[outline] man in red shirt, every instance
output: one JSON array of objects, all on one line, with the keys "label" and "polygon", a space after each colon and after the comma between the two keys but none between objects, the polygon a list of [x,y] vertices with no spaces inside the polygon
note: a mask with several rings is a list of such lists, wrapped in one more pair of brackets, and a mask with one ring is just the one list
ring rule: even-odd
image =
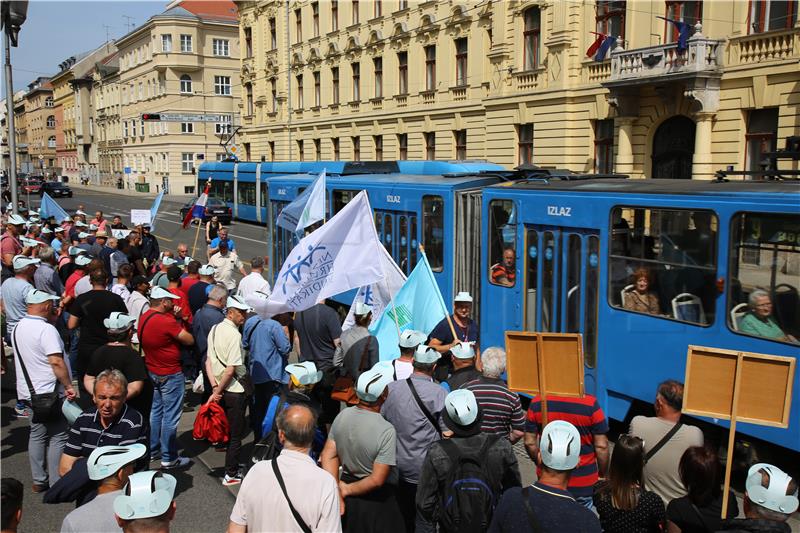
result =
[{"label": "man in red shirt", "polygon": [[12,262],[15,255],[29,255],[24,248],[20,240],[20,237],[24,228],[25,220],[19,215],[12,214],[8,216],[6,224],[6,230],[0,237],[0,252],[2,256],[2,263],[7,269],[7,274],[13,275],[13,271]]},{"label": "man in red shirt", "polygon": [[161,458],[161,470],[188,466],[190,459],[179,456],[177,450],[177,428],[182,412],[184,393],[184,376],[181,363],[181,346],[190,346],[194,344],[194,337],[182,327],[181,315],[182,309],[175,304],[179,297],[160,287],[153,287],[150,292],[150,309],[139,318],[138,337],[147,369],[154,387],[153,403],[150,418],[151,433],[150,440],[151,459]]},{"label": "man in red shirt", "polygon": [[107,226],[108,222],[104,217],[102,211],[96,211],[95,218],[90,221],[90,224],[96,226],[98,231],[102,231],[107,232],[108,230]]},{"label": "man in red shirt", "polygon": [[74,260],[75,270],[70,274],[65,283],[65,287],[62,304],[65,308],[76,298],[75,287],[78,281],[87,274],[87,267],[91,262],[91,258],[86,255],[78,255]]},{"label": "man in red shirt", "polygon": [[190,288],[200,281],[199,270],[201,265],[198,261],[192,260],[187,263],[185,267],[186,271],[186,277],[181,278],[180,289],[186,296],[188,300],[188,295]]},{"label": "man in red shirt", "polygon": [[173,264],[167,269],[168,291],[179,298],[174,304],[181,308],[180,316],[183,321],[183,325],[187,330],[191,330],[191,326],[193,317],[187,298],[181,287],[182,282],[181,278],[182,274],[182,269],[178,266]]}]

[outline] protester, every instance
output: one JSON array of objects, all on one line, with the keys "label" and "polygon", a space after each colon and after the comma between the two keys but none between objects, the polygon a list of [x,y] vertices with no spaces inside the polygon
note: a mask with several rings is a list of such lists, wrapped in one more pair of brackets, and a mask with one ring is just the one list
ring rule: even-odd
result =
[{"label": "protester", "polygon": [[[567,421],[576,427],[580,435],[581,455],[579,465],[570,474],[568,490],[577,501],[589,509],[593,509],[593,488],[600,477],[605,477],[609,458],[609,451],[607,434],[609,429],[607,420],[595,397],[587,394],[580,398],[553,395],[547,394],[547,413],[550,421],[561,420]],[[524,439],[526,451],[532,460],[537,461],[540,444],[539,436],[542,426],[541,399],[538,395],[531,402],[528,408]]]},{"label": "protester", "polygon": [[[442,412],[444,423],[453,433],[451,438],[432,443],[423,463],[416,495],[416,531],[420,533],[435,533],[437,524],[442,532],[454,532],[459,529],[457,523],[490,525],[492,507],[502,493],[513,487],[519,487],[521,482],[517,459],[508,439],[480,432],[482,412],[472,391],[462,389],[451,392],[445,397],[445,408]],[[443,505],[451,497],[456,501],[456,505]],[[466,464],[476,465],[475,468],[465,469]]]},{"label": "protester", "polygon": [[721,530],[726,531],[770,533],[790,533],[792,529],[787,522],[790,517],[798,508],[798,484],[796,480],[775,466],[763,462],[750,466],[745,484],[746,490],[743,503],[745,519],[731,519],[723,521]]},{"label": "protester", "polygon": [[135,266],[135,274],[147,276],[147,269],[144,263],[144,256],[142,252],[141,236],[138,231],[133,231],[127,236],[128,243],[126,247],[128,262]]},{"label": "protester", "polygon": [[218,236],[212,239],[208,247],[208,258],[212,257],[215,253],[219,252],[222,243],[225,243],[229,251],[234,252],[235,250],[235,244],[233,240],[228,237],[228,230],[225,228],[220,228],[218,231]]},{"label": "protester", "polygon": [[453,371],[449,377],[443,385],[449,391],[455,390],[461,388],[467,383],[479,378],[482,375],[475,365],[476,361],[476,354],[471,344],[467,343],[457,343],[450,348],[450,353],[452,356]]},{"label": "protester", "polygon": [[131,281],[131,286],[132,290],[126,302],[127,314],[136,318],[133,335],[131,340],[132,344],[139,345],[138,332],[141,316],[149,309],[150,305],[148,297],[150,286],[146,277],[137,275]]},{"label": "protester", "polygon": [[[127,264],[131,266],[134,276],[136,272],[136,267],[129,262],[127,253],[128,243],[127,239],[109,239],[107,247],[103,250],[108,254],[108,271],[113,280],[117,279],[119,270],[122,266]],[[103,257],[102,252],[100,257]]]},{"label": "protester", "polygon": [[[53,304],[58,300],[57,296],[33,289],[26,294],[27,313],[16,325],[12,333],[15,368],[17,397],[19,401],[31,401],[31,391],[37,394],[57,392],[60,398],[72,401],[77,395],[72,385],[69,363],[64,357],[64,345],[58,332],[51,322],[55,319],[57,311]],[[31,417],[28,449],[34,492],[43,492],[59,479],[58,463],[67,438],[67,423],[59,409],[45,420],[38,420],[36,416]]]},{"label": "protester", "polygon": [[598,533],[602,530],[596,515],[578,503],[567,489],[571,473],[578,467],[580,456],[580,435],[577,428],[568,422],[561,420],[555,420],[543,428],[542,439],[543,445],[537,451],[535,462],[540,465],[538,480],[530,486],[523,488],[512,488],[503,494],[495,510],[489,531],[491,533],[515,533],[523,531],[540,531],[544,533],[578,532],[589,533]]},{"label": "protester", "polygon": [[181,268],[175,264],[172,264],[167,271],[167,284],[166,289],[171,293],[179,298],[174,304],[181,307],[181,317],[184,323],[187,327],[191,326],[193,317],[188,300],[185,293],[180,289],[182,272]]},{"label": "protester", "polygon": [[[88,268],[91,262],[91,258],[82,253],[75,257],[73,262],[66,266],[72,266],[73,268],[71,273],[65,282],[65,289],[63,295],[62,305],[67,309],[77,296],[76,291],[76,285],[79,280],[88,274]],[[70,250],[72,252],[75,247],[71,247]]]},{"label": "protester", "polygon": [[114,215],[113,219],[112,220],[111,229],[126,230],[129,228],[122,222],[122,219],[120,215]]},{"label": "protester", "polygon": [[219,231],[223,226],[219,221],[218,216],[213,215],[210,220],[206,224],[205,232],[206,234],[206,242],[210,245],[212,241],[218,237]]},{"label": "protester", "polygon": [[117,277],[115,277],[111,288],[111,292],[119,296],[120,296],[127,305],[127,301],[131,294],[128,288],[128,284],[131,282],[133,275],[133,267],[129,264],[125,264],[120,266],[117,273]]},{"label": "protester", "polygon": [[430,333],[427,344],[443,354],[443,358],[439,363],[439,367],[436,378],[440,381],[445,381],[452,365],[450,350],[458,344],[463,343],[472,343],[476,351],[479,343],[479,331],[478,324],[473,321],[471,317],[473,298],[468,292],[458,292],[454,299],[454,311],[452,315],[439,322]]},{"label": "protester", "polygon": [[206,303],[208,295],[212,285],[216,283],[214,278],[215,272],[215,268],[210,265],[203,265],[198,269],[199,281],[194,283],[187,293],[192,314],[196,314],[201,307]]},{"label": "protester", "polygon": [[215,270],[214,278],[217,283],[222,283],[231,294],[236,288],[236,282],[234,278],[236,270],[243,276],[247,276],[244,268],[235,251],[229,249],[227,241],[221,241],[217,252],[210,256],[209,263]]},{"label": "protester", "polygon": [[338,372],[332,362],[336,347],[340,344],[341,327],[337,313],[323,302],[321,302],[308,309],[296,314],[293,324],[298,336],[299,344],[299,360],[314,362],[318,370],[322,371],[324,376],[322,382],[316,387],[323,401],[323,410],[321,417],[323,423],[330,424],[339,411],[339,403],[329,398]]},{"label": "protester", "polygon": [[639,437],[644,441],[646,464],[644,470],[644,477],[647,488],[659,495],[666,504],[675,499],[685,496],[687,492],[680,478],[679,467],[680,459],[688,448],[703,445],[704,439],[702,431],[698,427],[682,424],[680,420],[683,398],[683,384],[674,380],[668,380],[659,384],[654,404],[656,417],[634,416],[630,426],[630,434]]},{"label": "protester", "polygon": [[59,472],[62,477],[69,471],[80,457],[88,458],[93,450],[100,446],[125,445],[140,443],[147,446],[146,428],[141,414],[125,402],[127,391],[127,380],[120,370],[103,370],[96,378],[93,390],[94,406],[80,414],[70,429],[59,465]]},{"label": "protester", "polygon": [[209,401],[222,403],[230,428],[230,436],[225,459],[225,474],[222,483],[227,486],[241,483],[243,474],[239,466],[239,457],[241,449],[241,441],[246,433],[245,416],[247,398],[243,382],[247,373],[242,345],[242,337],[239,329],[244,323],[248,312],[253,310],[240,298],[235,296],[226,298],[226,319],[212,327],[208,336],[208,351],[206,359],[206,370],[213,389]]},{"label": "protester", "polygon": [[[283,449],[275,460],[260,462],[254,465],[242,482],[230,518],[228,533],[239,533],[263,531],[295,531],[304,526],[312,531],[341,532],[340,509],[336,478],[317,466],[309,454],[317,426],[316,414],[305,405],[291,405],[277,415],[278,436]],[[298,524],[298,518],[304,523]]]},{"label": "protester", "polygon": [[430,446],[441,438],[442,433],[450,434],[441,417],[447,392],[441,386],[433,381],[432,376],[437,362],[441,356],[437,351],[425,345],[419,345],[414,353],[413,372],[409,378],[394,381],[388,385],[388,397],[381,409],[381,414],[395,428],[397,441],[396,459],[399,479],[397,494],[398,504],[404,519],[406,532],[414,532],[416,512],[415,500],[422,464]]},{"label": "protester", "polygon": [[[362,374],[355,385],[359,403],[342,411],[333,422],[321,458],[322,467],[339,481],[340,506],[344,508],[343,521],[343,531],[348,532],[376,531],[389,532],[405,531],[404,524],[396,499],[397,472],[395,468],[396,462],[396,433],[394,427],[380,415],[380,410],[387,397],[387,386],[392,380],[391,366],[379,364]],[[340,465],[342,469],[340,479],[339,472]]]},{"label": "protester", "polygon": [[379,360],[379,346],[377,338],[369,333],[368,327],[372,319],[372,307],[361,302],[354,302],[354,314],[355,322],[352,327],[342,332],[339,345],[337,345],[334,354],[334,366],[342,366],[342,375],[350,376],[355,382],[363,371],[372,368]]},{"label": "protester", "polygon": [[251,272],[242,278],[239,283],[236,294],[243,298],[256,292],[261,292],[269,295],[271,292],[270,283],[263,277],[263,273],[265,265],[265,258],[261,256],[256,256],[250,261]]},{"label": "protester", "polygon": [[166,289],[168,284],[167,272],[171,266],[175,265],[176,261],[171,256],[166,254],[171,254],[171,252],[165,252],[165,254],[161,259],[159,263],[159,271],[155,273],[150,282],[153,287],[157,286]]},{"label": "protester", "polygon": [[226,319],[223,311],[227,298],[227,290],[221,285],[212,286],[206,303],[196,312],[192,325],[192,331],[195,342],[195,349],[200,367],[203,371],[204,393],[203,399],[206,401],[211,394],[211,385],[206,368],[206,360],[208,345],[208,335],[212,327]]},{"label": "protester", "polygon": [[95,257],[100,257],[101,252],[105,249],[108,239],[108,233],[104,230],[98,230],[95,234],[94,242],[91,245],[89,253]]},{"label": "protester", "polygon": [[55,269],[56,261],[56,253],[53,248],[47,246],[40,249],[36,257],[41,261],[38,266],[34,274],[34,284],[37,289],[56,295],[61,295],[64,290],[64,286],[58,274]]},{"label": "protester", "polygon": [[122,494],[122,490],[128,482],[129,477],[134,473],[134,463],[146,454],[147,450],[145,445],[136,443],[126,446],[101,446],[92,451],[87,461],[88,479],[98,482],[97,495],[89,502],[73,510],[64,518],[61,528],[61,533],[83,533],[91,531],[105,532],[115,532],[122,531],[117,523],[113,510],[113,504],[115,499]]},{"label": "protester", "polygon": [[141,226],[141,252],[143,257],[147,262],[148,268],[152,269],[160,255],[160,248],[156,236],[151,233],[151,227],[148,223]]},{"label": "protester", "polygon": [[12,262],[14,257],[18,255],[25,255],[25,248],[21,243],[20,238],[23,233],[25,220],[19,215],[12,214],[7,217],[5,226],[6,230],[0,237],[0,255],[2,256],[3,274],[3,279],[13,274],[13,267]]},{"label": "protester", "polygon": [[122,494],[116,497],[113,504],[113,509],[116,516],[117,523],[124,533],[169,533],[170,523],[175,517],[176,505],[173,499],[177,482],[173,476],[155,471],[136,472],[130,476]]},{"label": "protester", "polygon": [[[75,283],[74,292],[75,298],[93,289],[90,275],[90,273],[96,270],[101,270],[105,272],[103,262],[98,258],[92,258],[88,265],[86,267],[86,275],[82,277]],[[107,289],[106,285],[103,289]]]},{"label": "protester", "polygon": [[476,379],[467,383],[463,387],[473,392],[479,405],[483,412],[481,431],[505,436],[513,444],[523,437],[525,426],[525,414],[521,407],[520,399],[518,395],[509,390],[507,386],[500,376],[506,371],[506,353],[502,348],[492,347],[485,350],[482,355],[482,375]]},{"label": "protester", "polygon": [[400,333],[399,346],[400,356],[396,359],[392,360],[391,363],[393,370],[393,377],[395,381],[407,379],[413,373],[413,365],[414,355],[418,346],[424,343],[428,336],[423,333],[413,330],[405,330]]},{"label": "protester", "polygon": [[180,287],[188,301],[189,295],[189,291],[194,285],[200,281],[199,270],[202,265],[197,261],[191,260],[186,263],[185,268],[186,275],[182,278]]},{"label": "protester", "polygon": [[[680,477],[688,495],[669,501],[666,512],[668,521],[666,530],[672,533],[701,533],[707,531],[718,531],[722,525],[721,512],[723,499],[722,482],[722,471],[717,455],[710,447],[698,446],[688,448],[681,458],[679,465]],[[727,518],[735,518],[739,512],[736,495],[732,489],[728,495]]]},{"label": "protester", "polygon": [[177,444],[177,428],[182,412],[185,389],[185,380],[181,364],[181,346],[190,346],[194,344],[194,337],[180,325],[180,308],[173,306],[178,297],[159,287],[154,287],[150,292],[150,309],[140,316],[138,328],[138,339],[154,389],[153,401],[150,418],[150,450],[151,458],[161,458],[161,469],[181,468],[189,465],[190,459],[178,455]]},{"label": "protester", "polygon": [[184,243],[179,243],[176,248],[176,254],[177,254],[174,258],[176,261],[176,265],[183,268],[190,262],[192,258],[188,256],[188,245]]},{"label": "protester", "polygon": [[22,518],[22,507],[24,492],[24,488],[22,483],[16,479],[9,477],[3,477],[0,481],[0,490],[2,502],[0,506],[0,512],[2,515],[2,520],[0,526],[2,533],[16,533]]}]

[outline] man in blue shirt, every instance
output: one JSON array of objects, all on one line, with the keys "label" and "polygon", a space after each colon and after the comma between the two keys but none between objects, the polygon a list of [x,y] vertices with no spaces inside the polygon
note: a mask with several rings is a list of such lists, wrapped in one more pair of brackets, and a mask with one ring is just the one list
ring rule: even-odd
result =
[{"label": "man in blue shirt", "polygon": [[[195,353],[201,369],[205,369],[205,363],[208,346],[208,335],[212,327],[224,320],[225,316],[223,310],[227,297],[227,290],[221,286],[212,285],[208,295],[208,301],[193,315],[192,332],[195,339]],[[204,390],[203,401],[207,400],[211,393],[211,384],[205,371],[203,371]]]},{"label": "man in blue shirt", "polygon": [[232,252],[235,250],[235,245],[233,240],[228,237],[228,229],[223,228],[218,231],[218,237],[214,238],[209,245],[208,250],[208,256],[209,258],[213,255],[219,251],[219,243],[224,240],[228,242],[228,250]]},{"label": "man in blue shirt", "polygon": [[[249,351],[248,366],[254,385],[254,391],[251,408],[251,422],[257,441],[261,438],[262,423],[271,397],[278,392],[288,380],[285,368],[288,363],[288,355],[291,349],[291,345],[281,325],[276,321],[263,315],[255,315],[246,320],[244,325],[242,339],[242,347]],[[247,303],[257,310],[263,309],[263,306],[253,305],[252,301],[268,299],[268,294],[256,292],[246,297]]]}]

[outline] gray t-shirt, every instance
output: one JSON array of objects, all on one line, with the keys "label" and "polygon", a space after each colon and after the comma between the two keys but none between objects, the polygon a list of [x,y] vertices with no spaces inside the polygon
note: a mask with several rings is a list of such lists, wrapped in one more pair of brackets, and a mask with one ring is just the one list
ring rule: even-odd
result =
[{"label": "gray t-shirt", "polygon": [[[702,446],[704,442],[703,432],[697,427],[684,424],[658,452],[650,458],[644,469],[645,483],[646,487],[660,496],[666,503],[686,495],[686,490],[680,479],[679,470],[679,463],[683,454],[689,447]],[[644,449],[646,453],[652,448],[674,427],[675,423],[656,417],[635,416],[631,422],[630,433],[645,441]]]},{"label": "gray t-shirt", "polygon": [[[345,409],[335,418],[330,430],[329,438],[336,443],[337,454],[341,460],[344,471],[360,479],[371,475],[374,462],[392,466],[396,466],[396,433],[394,427],[379,414],[354,406]],[[393,467],[386,483],[397,484],[397,471]]]},{"label": "gray t-shirt", "polygon": [[[369,332],[366,328],[358,326],[354,326],[341,334],[341,344],[336,350],[337,355],[341,352],[342,356],[342,365],[347,375],[351,376],[356,381],[361,373],[359,370],[362,358],[365,354],[363,370],[368,370],[378,362],[379,358],[379,348],[377,338],[369,334]],[[336,365],[337,356],[335,354],[334,359],[334,365]]]},{"label": "gray t-shirt", "polygon": [[27,312],[27,306],[25,299],[29,291],[34,287],[27,281],[16,277],[12,277],[5,280],[0,288],[5,312],[8,336],[10,336],[14,328],[21,318],[25,316]]},{"label": "gray t-shirt", "polygon": [[93,500],[71,511],[62,521],[61,533],[83,533],[87,532],[108,533],[123,532],[116,521],[113,506],[114,499],[122,493],[121,489],[96,496]]},{"label": "gray t-shirt", "polygon": [[333,358],[336,347],[333,340],[340,338],[342,333],[338,315],[333,309],[324,304],[318,304],[297,314],[294,320],[294,325],[297,332],[300,345],[300,361],[313,361],[319,370],[325,371],[333,367]]}]

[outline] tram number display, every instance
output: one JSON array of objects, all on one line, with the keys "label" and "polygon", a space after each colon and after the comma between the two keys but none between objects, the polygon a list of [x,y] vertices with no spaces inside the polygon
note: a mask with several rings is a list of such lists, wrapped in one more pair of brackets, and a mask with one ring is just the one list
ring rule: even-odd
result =
[{"label": "tram number display", "polygon": [[571,217],[571,207],[555,206],[551,205],[547,207],[547,214],[550,216]]}]

